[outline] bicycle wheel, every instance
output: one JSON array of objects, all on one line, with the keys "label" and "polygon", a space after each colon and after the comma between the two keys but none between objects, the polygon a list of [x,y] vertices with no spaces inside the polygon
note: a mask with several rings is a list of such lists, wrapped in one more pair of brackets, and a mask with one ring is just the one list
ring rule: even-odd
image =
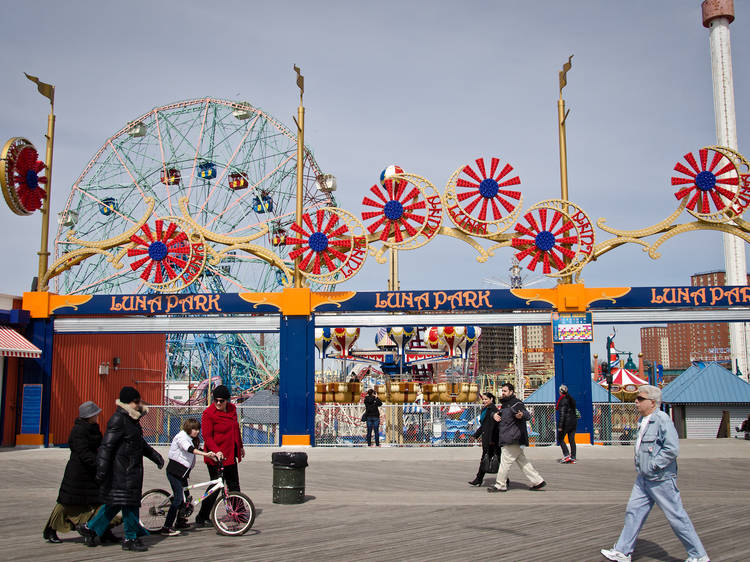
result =
[{"label": "bicycle wheel", "polygon": [[150,532],[155,532],[160,530],[164,525],[167,513],[171,504],[171,495],[163,489],[153,489],[144,493],[141,500],[140,519],[140,524]]},{"label": "bicycle wheel", "polygon": [[246,495],[239,492],[228,492],[225,496],[221,496],[217,499],[211,512],[211,520],[219,534],[232,536],[238,536],[243,534],[252,527],[256,514],[254,504]]}]

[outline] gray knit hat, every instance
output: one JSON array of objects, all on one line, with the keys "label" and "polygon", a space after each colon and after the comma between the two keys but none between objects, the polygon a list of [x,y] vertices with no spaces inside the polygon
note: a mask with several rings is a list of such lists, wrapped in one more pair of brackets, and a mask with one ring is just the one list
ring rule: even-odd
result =
[{"label": "gray knit hat", "polygon": [[84,419],[93,417],[99,414],[102,410],[92,401],[87,401],[79,406],[79,417]]}]

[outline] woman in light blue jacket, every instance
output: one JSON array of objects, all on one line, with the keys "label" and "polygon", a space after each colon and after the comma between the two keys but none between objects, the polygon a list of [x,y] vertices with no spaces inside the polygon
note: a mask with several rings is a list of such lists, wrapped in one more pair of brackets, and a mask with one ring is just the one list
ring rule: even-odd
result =
[{"label": "woman in light blue jacket", "polygon": [[659,409],[661,401],[661,390],[655,386],[645,385],[639,388],[636,403],[641,419],[635,447],[635,466],[637,475],[626,510],[624,527],[614,548],[601,550],[602,555],[613,561],[630,562],[638,534],[655,503],[661,508],[674,532],[686,548],[689,556],[686,562],[709,562],[709,558],[681,501],[680,493],[676,486],[677,470],[677,457],[679,453],[679,442],[676,430],[669,416]]}]

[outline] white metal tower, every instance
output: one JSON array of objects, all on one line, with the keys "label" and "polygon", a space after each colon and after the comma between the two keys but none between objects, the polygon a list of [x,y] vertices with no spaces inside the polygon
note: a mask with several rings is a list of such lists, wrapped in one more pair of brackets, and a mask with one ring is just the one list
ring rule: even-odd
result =
[{"label": "white metal tower", "polygon": [[[702,5],[703,26],[709,29],[709,36],[713,85],[713,93],[717,144],[738,150],[729,24],[734,20],[734,0],[703,0]],[[723,236],[726,277],[726,285],[747,285],[747,270],[744,244],[742,240],[726,232]],[[738,366],[746,380],[748,377],[748,369],[747,326],[743,323],[729,323],[732,364]]]}]

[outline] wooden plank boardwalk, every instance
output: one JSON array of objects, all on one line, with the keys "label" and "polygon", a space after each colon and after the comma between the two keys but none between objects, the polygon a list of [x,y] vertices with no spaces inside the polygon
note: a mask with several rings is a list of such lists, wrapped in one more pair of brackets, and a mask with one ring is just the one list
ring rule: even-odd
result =
[{"label": "wooden plank boardwalk", "polygon": [[[625,506],[634,477],[631,447],[580,447],[577,465],[558,465],[559,447],[530,448],[527,455],[549,483],[546,489],[531,493],[517,468],[511,475],[511,491],[505,494],[487,494],[484,488],[471,488],[465,483],[474,476],[479,455],[478,448],[371,448],[309,449],[310,465],[307,470],[307,501],[300,505],[272,504],[271,449],[250,449],[240,471],[242,490],[251,496],[260,512],[252,530],[243,537],[222,537],[212,529],[190,530],[178,537],[146,537],[150,550],[144,554],[122,552],[118,545],[86,549],[76,534],[61,535],[65,543],[56,546],[42,541],[41,529],[54,503],[68,453],[66,449],[0,450],[0,559],[8,561],[109,560],[276,560],[433,560],[558,561],[581,562],[603,560],[598,549],[612,546],[622,526]],[[713,561],[750,561],[750,477],[750,442],[735,440],[683,441],[678,483],[687,509]],[[657,508],[646,522],[632,560],[681,562],[688,556]],[[164,474],[147,461],[145,489],[153,487],[168,488]],[[203,479],[208,473],[199,465],[192,480]]]}]

